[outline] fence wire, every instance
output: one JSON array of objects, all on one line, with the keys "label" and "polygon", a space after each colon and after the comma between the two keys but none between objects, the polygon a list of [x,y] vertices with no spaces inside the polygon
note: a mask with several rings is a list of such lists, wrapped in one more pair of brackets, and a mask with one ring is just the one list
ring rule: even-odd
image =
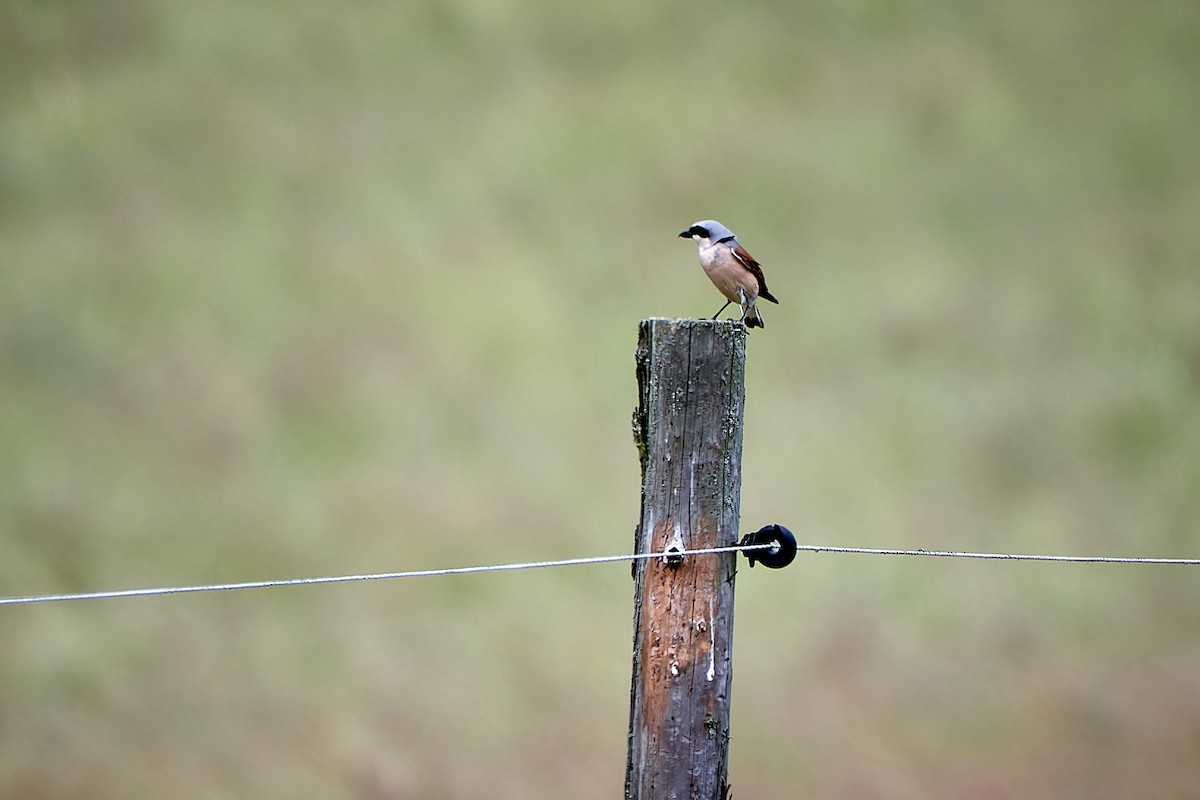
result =
[{"label": "fence wire", "polygon": [[[434,569],[255,581],[246,582],[19,596],[0,597],[0,605],[10,605],[155,596],[178,594],[357,582],[445,576],[562,567],[674,557],[687,557],[771,549],[771,543],[685,550],[679,553],[646,553],[583,557],[567,559]],[[1164,565],[1200,565],[1200,559],[990,553],[942,550],[865,548],[799,544],[797,550],[812,553],[851,554],[1020,561]]]}]

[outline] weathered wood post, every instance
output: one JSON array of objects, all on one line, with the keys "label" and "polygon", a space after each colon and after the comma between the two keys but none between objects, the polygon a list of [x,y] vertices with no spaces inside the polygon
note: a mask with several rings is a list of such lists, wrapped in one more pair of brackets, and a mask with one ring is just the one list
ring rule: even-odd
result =
[{"label": "weathered wood post", "polygon": [[[727,796],[735,553],[689,557],[674,565],[660,558],[634,561],[634,635],[631,708],[625,798],[633,799],[723,800]],[[634,552],[663,552],[673,546],[684,550],[735,545],[738,540],[746,330],[740,324],[726,321],[652,319],[641,321],[636,361],[640,402],[634,414],[634,435],[642,466],[642,502]]]}]

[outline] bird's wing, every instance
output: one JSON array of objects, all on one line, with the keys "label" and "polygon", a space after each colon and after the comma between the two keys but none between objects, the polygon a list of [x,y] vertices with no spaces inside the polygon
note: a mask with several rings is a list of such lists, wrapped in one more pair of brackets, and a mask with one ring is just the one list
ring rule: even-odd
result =
[{"label": "bird's wing", "polygon": [[759,289],[759,296],[771,302],[778,303],[768,290],[760,264],[738,243],[731,243],[730,249],[733,256],[756,278]]}]

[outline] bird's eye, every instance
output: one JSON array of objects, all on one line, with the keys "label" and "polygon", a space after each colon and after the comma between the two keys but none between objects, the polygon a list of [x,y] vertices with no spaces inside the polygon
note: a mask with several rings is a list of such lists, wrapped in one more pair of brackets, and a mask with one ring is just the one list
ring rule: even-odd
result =
[{"label": "bird's eye", "polygon": [[708,230],[701,226],[693,226],[689,231],[689,233],[695,236],[699,236],[703,238],[708,238],[709,234]]}]

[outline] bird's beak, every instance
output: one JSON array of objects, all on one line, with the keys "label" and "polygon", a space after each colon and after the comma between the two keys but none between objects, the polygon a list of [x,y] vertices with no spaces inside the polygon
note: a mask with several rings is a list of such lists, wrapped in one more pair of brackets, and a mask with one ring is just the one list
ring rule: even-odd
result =
[{"label": "bird's beak", "polygon": [[692,236],[689,230],[685,230],[678,234],[678,238],[692,239]]}]

